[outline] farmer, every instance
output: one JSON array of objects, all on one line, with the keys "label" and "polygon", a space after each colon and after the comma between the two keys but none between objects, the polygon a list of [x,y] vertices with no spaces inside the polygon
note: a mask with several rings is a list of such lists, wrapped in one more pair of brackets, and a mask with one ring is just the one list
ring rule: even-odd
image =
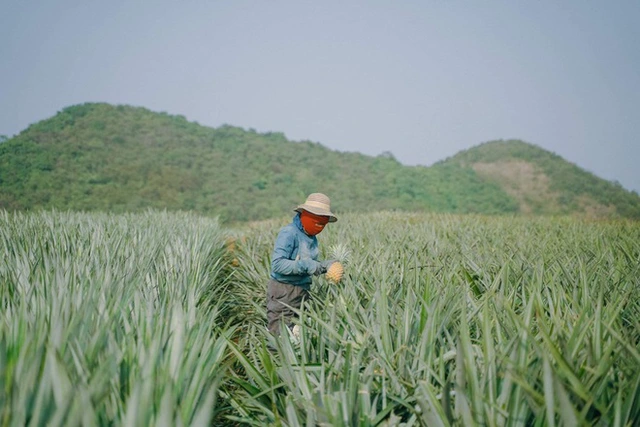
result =
[{"label": "farmer", "polygon": [[320,262],[317,260],[319,251],[316,235],[322,231],[328,222],[337,222],[336,216],[330,211],[330,199],[322,193],[311,193],[303,204],[294,209],[297,213],[293,218],[292,222],[281,229],[276,239],[272,255],[270,279],[267,290],[267,308],[268,330],[275,335],[279,335],[280,324],[283,319],[288,327],[292,327],[292,320],[296,315],[294,309],[299,309],[304,301],[309,298],[309,291],[312,280],[312,275],[324,274],[334,261],[330,260]]}]

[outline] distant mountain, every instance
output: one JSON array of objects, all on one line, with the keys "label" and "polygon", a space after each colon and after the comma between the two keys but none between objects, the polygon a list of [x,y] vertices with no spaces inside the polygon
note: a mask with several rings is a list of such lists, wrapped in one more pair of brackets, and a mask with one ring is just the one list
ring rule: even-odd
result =
[{"label": "distant mountain", "polygon": [[333,151],[315,142],[289,142],[281,132],[262,133],[226,125],[218,128],[205,127],[179,116],[153,112],[144,108],[100,103],[70,106],[51,118],[32,125],[18,135],[0,144],[0,208],[11,210],[49,209],[124,212],[148,209],[191,210],[207,215],[218,215],[225,221],[255,220],[285,215],[310,192],[319,191],[328,193],[337,212],[397,209],[460,213],[500,214],[504,213],[563,214],[640,218],[640,198],[617,185],[596,177],[540,148],[517,141],[500,141],[480,145],[430,167],[404,167],[389,154],[373,157],[355,153]]},{"label": "distant mountain", "polygon": [[543,214],[564,214],[581,213],[593,217],[615,217],[640,218],[640,198],[637,193],[627,191],[618,183],[613,183],[602,179],[565,160],[559,156],[534,145],[515,140],[488,142],[461,152],[441,163],[471,169],[487,182],[495,183],[518,202],[519,211],[524,213]]}]

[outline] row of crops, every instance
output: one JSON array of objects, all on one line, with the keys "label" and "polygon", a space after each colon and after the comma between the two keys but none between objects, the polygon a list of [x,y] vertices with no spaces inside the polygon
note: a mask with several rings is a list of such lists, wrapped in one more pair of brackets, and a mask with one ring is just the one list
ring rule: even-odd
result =
[{"label": "row of crops", "polygon": [[240,229],[224,229],[216,220],[185,213],[149,212],[145,214],[117,215],[62,212],[0,213],[0,426],[8,425],[333,425],[490,425],[635,425],[640,419],[640,224],[636,222],[595,222],[564,218],[523,218],[384,213],[342,217],[319,236],[324,256],[336,244],[346,245],[352,253],[342,282],[336,286],[318,278],[312,290],[314,298],[301,314],[301,339],[286,334],[275,340],[265,331],[265,291],[274,236],[287,219],[250,225]]}]

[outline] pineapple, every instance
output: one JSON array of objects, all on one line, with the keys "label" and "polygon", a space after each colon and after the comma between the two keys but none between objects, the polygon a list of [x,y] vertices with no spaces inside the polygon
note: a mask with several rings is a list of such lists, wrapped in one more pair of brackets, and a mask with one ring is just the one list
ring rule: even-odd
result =
[{"label": "pineapple", "polygon": [[326,274],[328,280],[333,283],[339,283],[344,273],[344,264],[347,263],[350,256],[350,252],[346,246],[342,244],[338,244],[331,247],[331,258],[336,260],[329,268]]},{"label": "pineapple", "polygon": [[340,282],[341,279],[344,273],[344,269],[343,264],[338,261],[337,261],[333,263],[332,263],[328,270],[326,274],[327,279],[331,282],[336,283]]}]

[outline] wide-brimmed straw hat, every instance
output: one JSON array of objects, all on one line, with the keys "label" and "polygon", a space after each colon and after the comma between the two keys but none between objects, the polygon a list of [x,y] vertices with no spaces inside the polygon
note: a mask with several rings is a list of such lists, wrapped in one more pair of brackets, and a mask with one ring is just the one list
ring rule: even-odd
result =
[{"label": "wide-brimmed straw hat", "polygon": [[325,195],[321,193],[311,193],[307,198],[304,204],[299,205],[294,211],[301,212],[301,210],[305,210],[313,214],[323,216],[329,216],[329,222],[337,222],[337,217],[330,211],[330,199]]}]

